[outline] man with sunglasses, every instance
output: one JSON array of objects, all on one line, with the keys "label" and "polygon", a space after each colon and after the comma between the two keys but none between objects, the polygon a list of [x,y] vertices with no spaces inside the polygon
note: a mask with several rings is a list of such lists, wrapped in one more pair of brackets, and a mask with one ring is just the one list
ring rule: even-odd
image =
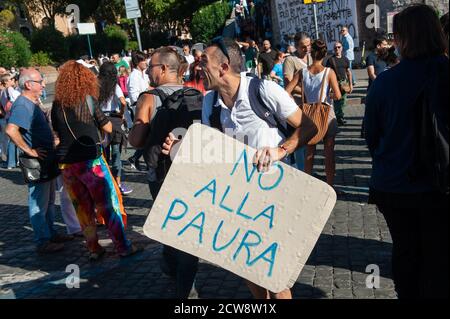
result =
[{"label": "man with sunglasses", "polygon": [[342,41],[344,56],[349,60],[350,64],[350,69],[352,73],[352,83],[354,87],[356,81],[356,77],[354,75],[352,67],[353,66],[354,56],[354,41],[351,35],[350,34],[347,26],[343,26],[341,29]]},{"label": "man with sunglasses", "polygon": [[[44,81],[41,75],[36,69],[31,68],[22,70],[19,80],[19,85],[22,90],[22,94],[18,97],[12,106],[11,113],[6,129],[6,133],[15,144],[27,155],[34,158],[44,159],[54,151],[54,138],[50,127],[44,113],[39,106],[39,99],[45,86]],[[29,211],[29,215],[34,234],[34,239],[38,253],[52,253],[60,250],[64,248],[62,242],[73,238],[57,234],[54,228],[55,200],[55,179],[50,181],[39,183],[28,183],[28,189],[29,193],[28,197]]]},{"label": "man with sunglasses", "polygon": [[[182,80],[182,76],[184,72],[179,73],[181,65],[184,61],[177,51],[169,47],[163,47],[154,51],[147,69],[151,87],[163,92],[167,97],[177,91],[183,89]],[[176,294],[177,298],[186,298],[196,294],[194,286],[194,281],[198,265],[198,258],[169,246],[163,245],[163,258],[161,261],[161,267],[164,273],[175,278],[176,284]],[[164,104],[160,96],[149,92],[141,94],[137,101],[135,120],[129,135],[129,140],[130,144],[137,148],[143,149],[149,135],[150,124],[154,120],[157,110]],[[154,168],[149,168],[147,177],[152,198],[155,200],[162,185],[163,181]]]},{"label": "man with sunglasses", "polygon": [[[217,92],[210,92],[205,96],[202,113],[202,123],[222,130],[231,136],[238,136],[243,138],[249,146],[258,149],[253,160],[257,167],[258,171],[268,171],[271,165],[277,161],[287,161],[288,155],[292,154],[298,147],[305,145],[316,134],[317,129],[313,122],[303,114],[301,110],[285,90],[273,81],[262,81],[257,78],[240,73],[242,59],[239,46],[232,39],[215,38],[203,53],[201,65],[205,89]],[[290,137],[285,135],[277,127],[273,127],[256,114],[252,105],[259,94],[262,102],[278,119],[281,124],[286,128],[288,122],[295,130]],[[289,288],[279,293],[272,293],[254,283],[247,281],[248,286],[255,298],[281,298],[288,299],[293,298]],[[175,142],[175,138],[171,133],[163,146],[163,153],[169,154],[172,146]],[[217,112],[218,107],[220,111],[217,121],[213,121],[213,113]],[[257,83],[258,87],[251,84]]]},{"label": "man with sunglasses", "polygon": [[[342,54],[343,50],[343,46],[341,42],[336,41],[334,45],[334,54],[327,60],[326,67],[332,68],[335,72],[337,76],[338,81],[340,85],[341,89],[342,98],[339,100],[334,100],[334,107],[336,115],[338,125],[345,125],[344,114],[343,108],[345,108],[347,100],[347,94],[350,94],[353,90],[352,78],[352,74],[350,68],[350,63],[348,59]],[[350,91],[346,92],[342,89],[345,86],[341,84],[345,84],[349,86]]]}]

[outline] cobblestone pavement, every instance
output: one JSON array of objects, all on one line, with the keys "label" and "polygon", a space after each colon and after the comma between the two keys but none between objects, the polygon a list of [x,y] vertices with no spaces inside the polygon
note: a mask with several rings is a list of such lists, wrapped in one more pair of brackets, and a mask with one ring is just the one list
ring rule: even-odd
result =
[{"label": "cobblestone pavement", "polygon": [[[124,181],[135,190],[125,201],[129,220],[128,235],[132,240],[146,247],[142,253],[124,260],[119,259],[113,252],[112,243],[103,228],[99,230],[102,245],[108,249],[107,257],[96,263],[89,263],[83,240],[77,239],[66,244],[65,250],[54,255],[39,256],[35,253],[27,206],[27,187],[23,184],[20,170],[0,169],[0,298],[174,298],[174,282],[161,273],[159,266],[161,245],[144,236],[142,228],[152,203],[144,173],[130,170],[125,171]],[[293,288],[293,298],[396,298],[391,275],[391,238],[384,219],[375,206],[367,204],[369,175],[371,168],[369,154],[364,141],[360,137],[360,129],[363,112],[363,105],[351,105],[346,110],[347,125],[341,128],[336,140],[337,187],[347,193],[340,197],[307,263]],[[252,298],[242,279],[205,261],[201,261],[196,279],[196,285],[200,298]],[[70,263],[80,266],[81,277],[80,288],[68,289],[65,281],[69,273],[65,269]],[[366,288],[366,280],[369,273],[368,265],[378,265],[380,272],[379,289]],[[316,158],[315,175],[324,180],[322,149],[319,145]],[[57,228],[61,233],[65,231],[58,205]],[[362,94],[363,89],[357,89],[355,94]],[[130,149],[124,158],[133,154]]]}]

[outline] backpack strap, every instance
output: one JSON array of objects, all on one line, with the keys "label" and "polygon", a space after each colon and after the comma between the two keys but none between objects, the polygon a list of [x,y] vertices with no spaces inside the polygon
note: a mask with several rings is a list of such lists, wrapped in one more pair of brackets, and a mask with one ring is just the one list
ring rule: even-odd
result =
[{"label": "backpack strap", "polygon": [[220,118],[221,114],[221,106],[216,106],[218,99],[219,95],[218,91],[214,91],[213,101],[212,106],[212,112],[209,118],[211,127],[215,128],[223,132],[223,128],[221,124]]},{"label": "backpack strap", "polygon": [[[303,69],[299,71],[299,76],[300,78],[299,79],[301,83],[301,92],[302,104],[303,106],[306,102],[306,96],[304,86],[304,74],[303,76],[304,69]],[[306,68],[307,71],[308,69],[308,73],[309,72],[308,68]]]},{"label": "backpack strap", "polygon": [[263,120],[268,123],[270,127],[275,127],[288,139],[289,135],[287,128],[283,125],[275,112],[266,105],[261,96],[261,89],[263,82],[265,81],[255,77],[250,80],[249,90],[250,94],[249,94],[251,99],[251,96],[256,96],[257,100],[257,104],[251,101],[251,106],[254,113]]},{"label": "backpack strap", "polygon": [[326,82],[329,70],[329,68],[325,68],[325,72],[322,80],[321,86],[319,99],[319,103],[322,103],[325,84],[325,82]]}]

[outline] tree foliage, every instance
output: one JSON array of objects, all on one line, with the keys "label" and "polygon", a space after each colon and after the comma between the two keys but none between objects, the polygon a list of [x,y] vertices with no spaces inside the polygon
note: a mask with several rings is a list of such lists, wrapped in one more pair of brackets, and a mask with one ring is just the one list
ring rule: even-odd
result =
[{"label": "tree foliage", "polygon": [[195,42],[207,42],[217,35],[223,28],[225,23],[231,12],[231,8],[227,2],[216,2],[216,3],[206,6],[197,11],[194,15],[192,20],[191,29],[191,33]]},{"label": "tree foliage", "polygon": [[15,20],[15,16],[14,13],[10,10],[7,9],[0,11],[0,27],[2,27],[6,28],[11,27]]},{"label": "tree foliage", "polygon": [[35,30],[32,34],[31,41],[31,45],[32,51],[36,53],[40,51],[47,52],[52,60],[60,62],[65,60],[69,55],[66,39],[63,34],[52,26],[46,26],[41,29]]},{"label": "tree foliage", "polygon": [[31,58],[31,53],[28,41],[23,37],[21,33],[12,31],[2,27],[0,27],[0,65],[5,67],[20,66],[28,66]]},{"label": "tree foliage", "polygon": [[50,0],[52,1],[44,0],[9,0],[13,3],[20,5],[25,8],[28,12],[30,16],[38,14],[43,16],[48,19],[50,25],[55,25],[55,19],[56,15],[60,14],[64,14],[66,7],[73,1],[69,0]]}]

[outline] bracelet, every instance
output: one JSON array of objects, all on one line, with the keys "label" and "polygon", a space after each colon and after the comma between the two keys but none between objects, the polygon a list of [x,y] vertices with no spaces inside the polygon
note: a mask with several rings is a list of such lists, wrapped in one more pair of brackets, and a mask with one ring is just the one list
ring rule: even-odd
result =
[{"label": "bracelet", "polygon": [[289,155],[289,153],[287,149],[284,145],[285,144],[283,144],[278,147],[284,150],[286,154],[285,155],[282,159],[287,158]]}]

